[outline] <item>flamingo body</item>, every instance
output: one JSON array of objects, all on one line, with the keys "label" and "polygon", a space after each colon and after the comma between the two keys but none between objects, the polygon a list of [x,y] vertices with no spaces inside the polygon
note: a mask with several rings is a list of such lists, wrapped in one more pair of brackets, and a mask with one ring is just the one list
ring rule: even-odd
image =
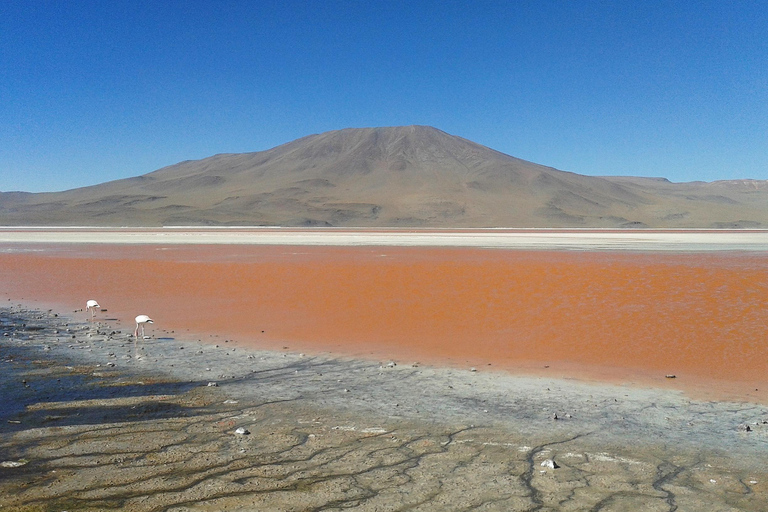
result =
[{"label": "flamingo body", "polygon": [[95,317],[95,313],[98,308],[100,308],[100,306],[96,300],[91,299],[87,301],[86,306],[86,310],[91,312],[91,317],[93,318]]},{"label": "flamingo body", "polygon": [[139,331],[141,331],[141,336],[144,337],[144,325],[148,323],[153,323],[153,320],[149,316],[145,315],[139,315],[135,318],[136,324],[136,329],[134,333],[137,339],[139,336]]}]

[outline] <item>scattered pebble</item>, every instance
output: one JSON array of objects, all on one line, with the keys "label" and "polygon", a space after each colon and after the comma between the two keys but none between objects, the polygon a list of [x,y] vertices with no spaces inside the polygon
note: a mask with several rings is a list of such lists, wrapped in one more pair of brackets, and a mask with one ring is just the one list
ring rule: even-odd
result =
[{"label": "scattered pebble", "polygon": [[0,467],[9,468],[14,468],[19,467],[24,465],[29,461],[22,459],[21,459],[17,461],[6,461],[0,462]]},{"label": "scattered pebble", "polygon": [[210,387],[218,387],[218,384],[215,382],[208,382],[207,386]]},{"label": "scattered pebble", "polygon": [[236,432],[234,433],[241,435],[249,435],[250,433],[248,430],[242,427],[240,427],[234,431]]},{"label": "scattered pebble", "polygon": [[556,469],[560,467],[553,459],[546,459],[540,464],[542,467],[546,467],[552,469]]}]

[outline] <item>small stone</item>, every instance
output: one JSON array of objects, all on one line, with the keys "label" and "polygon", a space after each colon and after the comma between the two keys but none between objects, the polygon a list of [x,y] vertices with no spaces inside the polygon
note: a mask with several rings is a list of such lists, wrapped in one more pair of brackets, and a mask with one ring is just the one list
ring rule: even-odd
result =
[{"label": "small stone", "polygon": [[675,379],[676,377],[676,375],[672,374],[669,374],[665,375],[665,378],[670,379]]},{"label": "small stone", "polygon": [[249,435],[250,433],[248,430],[242,427],[240,427],[234,431],[236,432],[234,433],[241,435]]},{"label": "small stone", "polygon": [[0,462],[0,467],[9,468],[14,468],[19,467],[25,465],[28,461],[22,459],[18,461],[6,461]]},{"label": "small stone", "polygon": [[477,371],[475,367],[471,367],[470,370],[470,372],[475,372]]},{"label": "small stone", "polygon": [[208,382],[207,386],[210,387],[218,387],[218,384],[215,382]]},{"label": "small stone", "polygon": [[552,469],[558,469],[560,466],[552,459],[546,459],[540,464],[542,467],[546,467]]}]

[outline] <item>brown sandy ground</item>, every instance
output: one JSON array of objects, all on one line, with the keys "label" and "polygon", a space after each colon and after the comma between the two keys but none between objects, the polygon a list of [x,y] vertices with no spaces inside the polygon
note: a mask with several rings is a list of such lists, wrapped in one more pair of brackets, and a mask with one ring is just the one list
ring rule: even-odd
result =
[{"label": "brown sandy ground", "polygon": [[[168,338],[154,338],[135,348],[126,333],[115,332],[106,324],[83,325],[49,313],[14,307],[0,310],[3,334],[0,340],[3,403],[0,410],[0,509],[20,511],[127,510],[135,511],[302,510],[648,510],[764,510],[768,499],[768,473],[763,465],[768,449],[768,409],[750,404],[694,402],[676,393],[545,379],[519,378],[481,371],[428,368],[412,363],[355,361],[285,353],[246,351],[226,346],[209,346]],[[550,459],[560,467],[541,466]],[[239,426],[250,432],[237,435]]]}]

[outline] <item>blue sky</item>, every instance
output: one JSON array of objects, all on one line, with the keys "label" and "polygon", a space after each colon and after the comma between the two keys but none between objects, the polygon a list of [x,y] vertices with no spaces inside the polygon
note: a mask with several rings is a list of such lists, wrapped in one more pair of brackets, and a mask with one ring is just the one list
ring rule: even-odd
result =
[{"label": "blue sky", "polygon": [[217,153],[261,151],[309,134],[350,127],[428,124],[523,159],[582,174],[660,176],[679,181],[743,178],[768,179],[768,11],[763,1],[449,1],[119,1],[76,1],[6,0],[0,3],[0,190],[54,191],[147,173],[182,160],[203,158]]}]

